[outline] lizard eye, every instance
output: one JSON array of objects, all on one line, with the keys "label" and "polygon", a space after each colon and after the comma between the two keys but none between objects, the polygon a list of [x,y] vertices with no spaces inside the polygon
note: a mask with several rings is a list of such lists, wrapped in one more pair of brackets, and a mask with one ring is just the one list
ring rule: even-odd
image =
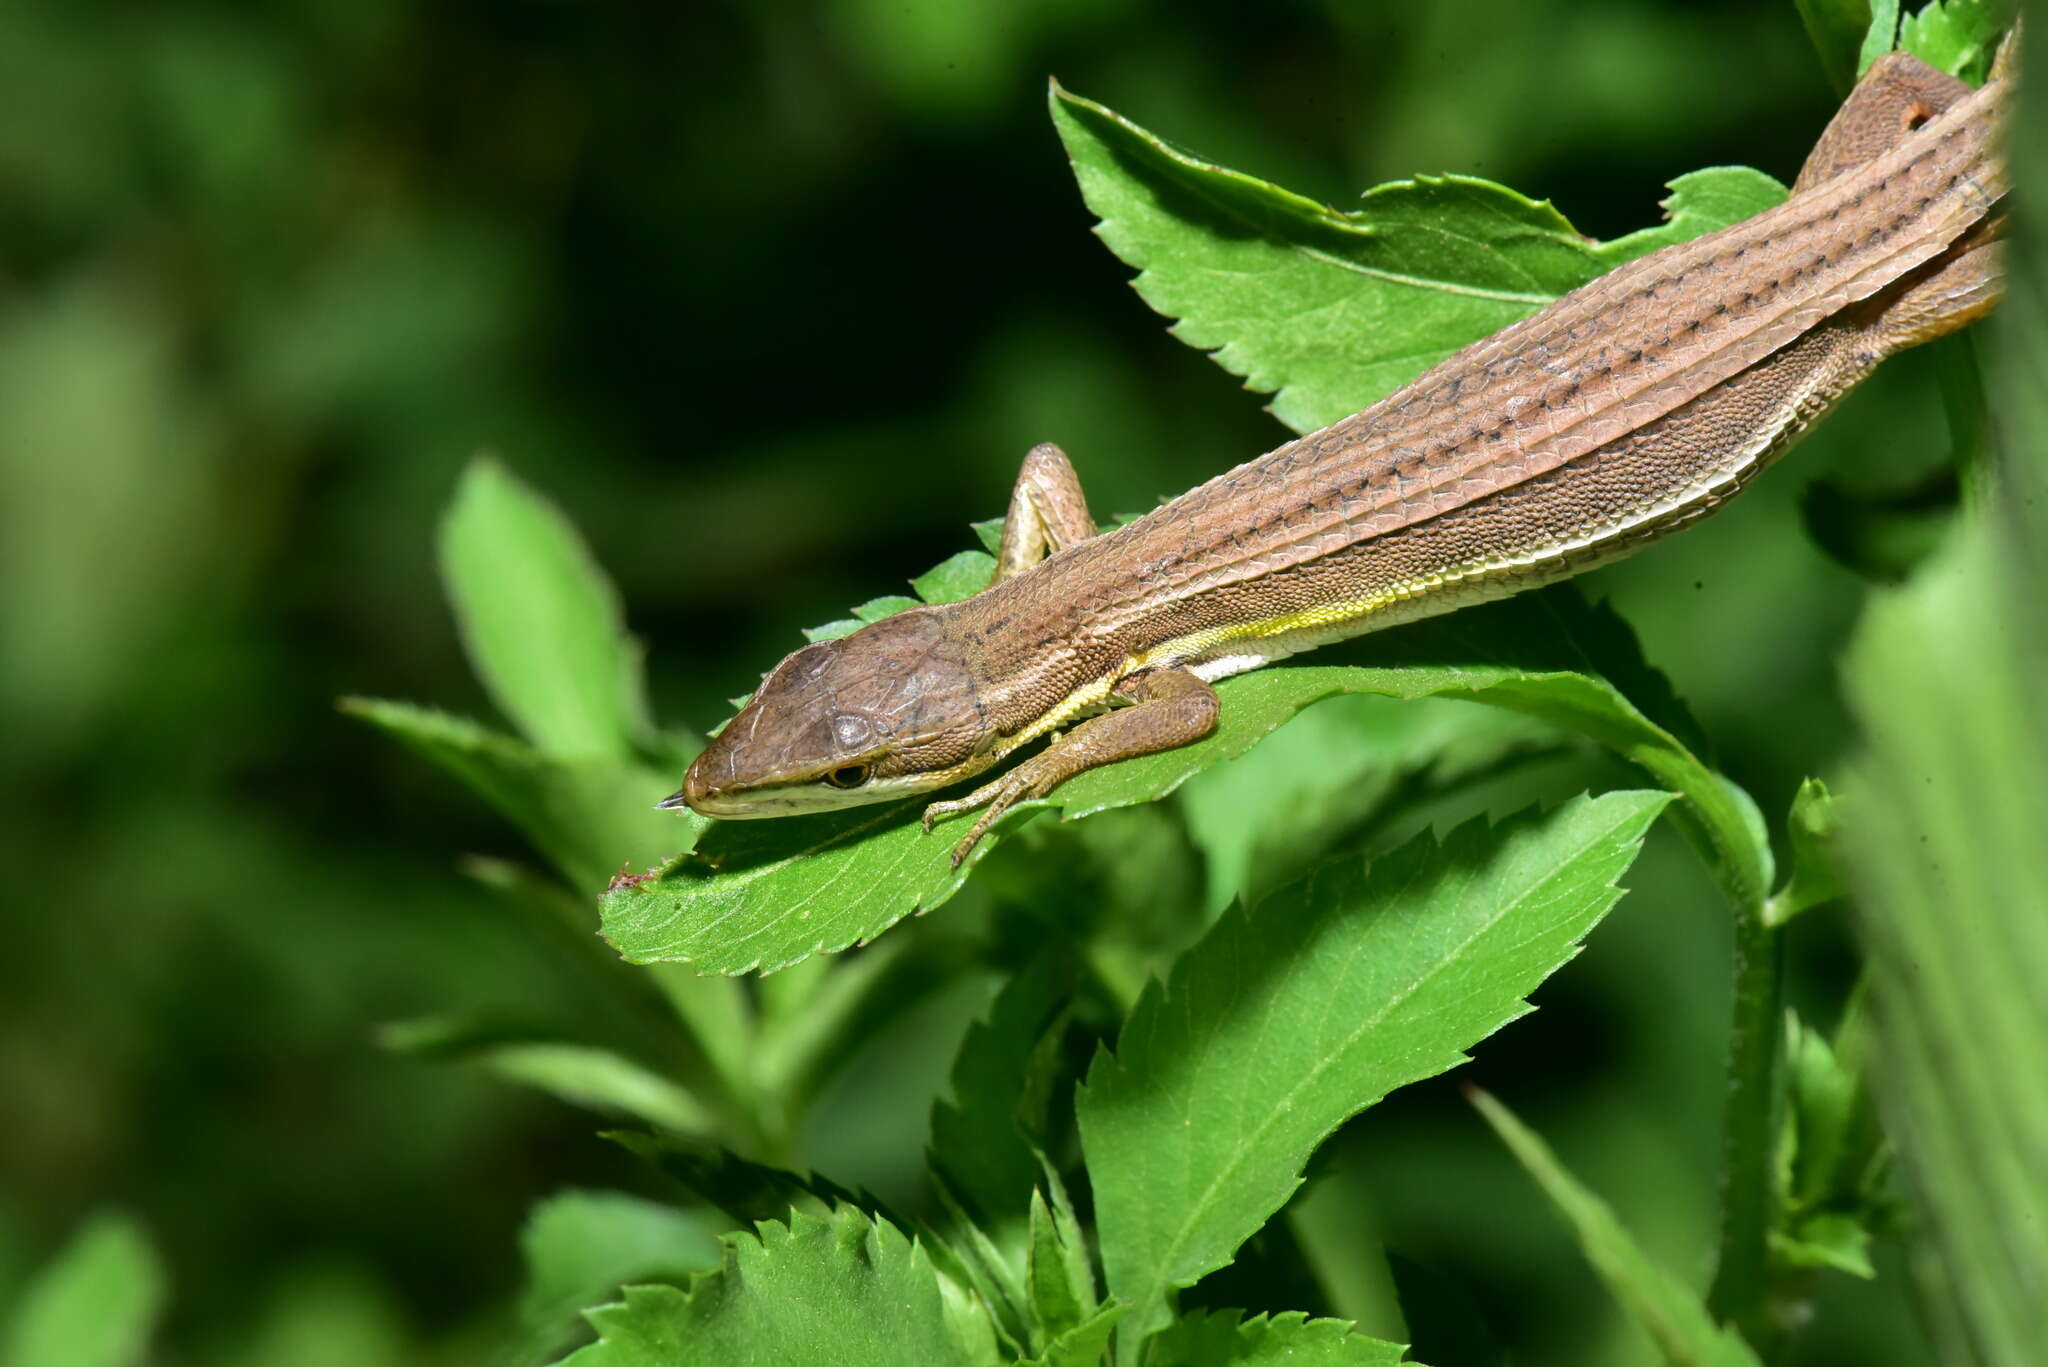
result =
[{"label": "lizard eye", "polygon": [[830,786],[841,789],[854,789],[865,783],[869,775],[869,768],[865,765],[849,765],[831,771],[826,777],[826,781]]}]

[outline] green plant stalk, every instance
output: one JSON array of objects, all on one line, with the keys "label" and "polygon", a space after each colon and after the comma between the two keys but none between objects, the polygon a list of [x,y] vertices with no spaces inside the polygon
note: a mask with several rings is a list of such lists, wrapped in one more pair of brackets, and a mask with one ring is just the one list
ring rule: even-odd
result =
[{"label": "green plant stalk", "polygon": [[1721,1215],[1717,1269],[1707,1305],[1719,1319],[1734,1321],[1757,1347],[1763,1348],[1776,1331],[1764,1315],[1770,1283],[1768,1236],[1772,1220],[1772,1156],[1776,1133],[1777,1070],[1782,1044],[1782,945],[1776,931],[1765,923],[1759,906],[1741,906],[1735,916],[1734,995],[1721,1150]]},{"label": "green plant stalk", "polygon": [[[1782,943],[1761,907],[1751,905],[1737,881],[1723,872],[1720,879],[1736,899],[1733,1014],[1722,1142],[1722,1213],[1716,1274],[1708,1304],[1714,1314],[1739,1325],[1759,1351],[1770,1352],[1788,1328],[1770,1313],[1775,1282],[1767,1241],[1773,1221],[1772,1153],[1776,1135],[1782,1006]],[[1967,508],[1984,506],[1990,476],[1985,458],[1983,385],[1971,338],[1959,336],[1938,346],[1938,376]]]},{"label": "green plant stalk", "polygon": [[[1782,1009],[1782,944],[1763,907],[1750,896],[1741,870],[1719,867],[1713,871],[1736,903],[1733,1013],[1721,1152],[1721,1218],[1716,1273],[1708,1304],[1715,1315],[1736,1322],[1759,1350],[1767,1353],[1787,1328],[1770,1313],[1775,1282],[1767,1240],[1773,1221],[1772,1153],[1776,1138]],[[1986,487],[1992,476],[1986,456],[1984,386],[1971,337],[1948,338],[1937,347],[1937,372],[1967,510],[1983,508],[1992,491]],[[1703,855],[1712,847],[1695,840]]]}]

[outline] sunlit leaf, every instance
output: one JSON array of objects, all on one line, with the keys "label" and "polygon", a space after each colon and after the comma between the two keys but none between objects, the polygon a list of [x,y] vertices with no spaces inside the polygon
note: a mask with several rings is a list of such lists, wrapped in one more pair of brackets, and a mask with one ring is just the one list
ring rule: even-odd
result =
[{"label": "sunlit leaf", "polygon": [[1859,51],[1857,69],[1859,76],[1870,68],[1881,57],[1897,46],[1900,0],[1871,0],[1868,7],[1870,19]]},{"label": "sunlit leaf", "polygon": [[1916,12],[1901,19],[1896,45],[1938,69],[1978,84],[1986,77],[2000,37],[2013,22],[2017,6],[2014,0],[1932,0]]},{"label": "sunlit leaf", "polygon": [[684,1086],[613,1050],[487,1018],[431,1017],[389,1024],[380,1033],[380,1042],[394,1051],[464,1063],[484,1069],[507,1081],[549,1093],[571,1105],[680,1132],[703,1133],[715,1127],[714,1115]]},{"label": "sunlit leaf", "polygon": [[2040,616],[2040,560],[2025,559],[2022,538],[2003,535],[2005,518],[2031,518],[2033,546],[2047,545],[2036,466],[2048,421],[2016,431],[2013,467],[2001,473],[2001,503],[1958,527],[1957,540],[1905,588],[1878,597],[1858,633],[1845,676],[1866,740],[1843,784],[1853,813],[1843,838],[1871,966],[1871,988],[1881,1044],[1874,1073],[1936,1252],[1926,1265],[1943,1269],[1948,1321],[1968,1326],[1942,1341],[1944,1362],[2028,1363],[2048,1340],[2048,1307],[2037,1272],[2048,1265],[2048,1070],[2028,1063],[2048,1056],[2048,922],[2048,730],[2039,682],[2048,672],[2048,636]]},{"label": "sunlit leaf", "polygon": [[1840,1214],[1866,1225],[1887,1216],[1886,1145],[1873,1114],[1863,1040],[1865,1033],[1864,993],[1857,992],[1839,1030],[1841,1053],[1794,1012],[1787,1012],[1785,1035],[1787,1098],[1785,1122],[1789,1130],[1781,1147],[1779,1182],[1781,1224],[1796,1225],[1820,1214]]},{"label": "sunlit leaf", "polygon": [[1557,209],[1499,185],[1467,176],[1420,177],[1373,188],[1355,212],[1342,212],[1241,173],[1197,160],[1116,113],[1054,85],[1051,111],[1100,236],[1138,275],[1134,286],[1153,309],[1175,320],[1174,333],[1261,392],[1273,392],[1272,412],[1297,433],[1318,429],[1367,406],[1437,362],[1629,259],[1753,215],[1783,200],[1784,189],[1765,175],[1741,167],[1696,171],[1672,181],[1666,223],[1602,244],[1581,236]]},{"label": "sunlit leaf", "polygon": [[625,759],[647,732],[637,644],[626,635],[618,597],[577,531],[557,507],[489,457],[478,457],[466,470],[441,528],[440,557],[444,583],[475,672],[499,706],[538,750],[552,757]]},{"label": "sunlit leaf", "polygon": [[1030,1207],[1026,1282],[1036,1324],[1055,1340],[1096,1317],[1097,1295],[1085,1245],[1080,1242],[1080,1229],[1069,1220],[1056,1218],[1040,1192],[1033,1192]]},{"label": "sunlit leaf", "polygon": [[0,1361],[11,1367],[138,1367],[146,1361],[150,1338],[165,1299],[165,1273],[140,1226],[125,1216],[104,1213],[90,1220],[22,1292],[0,1334]]},{"label": "sunlit leaf", "polygon": [[967,598],[987,587],[993,575],[995,562],[992,556],[982,551],[969,550],[960,552],[911,582],[920,599],[927,603],[949,603]]},{"label": "sunlit leaf", "polygon": [[1877,1274],[1869,1256],[1872,1234],[1865,1222],[1851,1213],[1824,1211],[1798,1221],[1787,1231],[1772,1231],[1769,1242],[1773,1257],[1789,1267],[1827,1268],[1866,1280],[1874,1280]]},{"label": "sunlit leaf", "polygon": [[1116,1327],[1127,1310],[1121,1303],[1112,1301],[1106,1304],[1083,1322],[1057,1335],[1042,1352],[1023,1361],[1022,1367],[1100,1367]]},{"label": "sunlit leaf", "polygon": [[1347,1322],[1331,1319],[1310,1319],[1300,1312],[1242,1317],[1240,1312],[1226,1310],[1183,1317],[1161,1334],[1148,1361],[1151,1367],[1393,1367],[1403,1361],[1403,1347],[1360,1335]]},{"label": "sunlit leaf", "polygon": [[1837,832],[1837,800],[1822,781],[1811,779],[1802,781],[1785,823],[1792,856],[1787,883],[1769,899],[1765,917],[1771,925],[1780,925],[1806,909],[1834,900],[1846,891],[1845,877],[1835,843]]},{"label": "sunlit leaf", "polygon": [[1526,995],[1575,953],[1580,939],[1622,895],[1617,885],[1667,796],[1635,792],[1573,800],[1548,813],[1528,812],[1493,827],[1471,821],[1439,844],[1427,833],[1373,864],[1341,859],[1249,910],[1233,909],[1176,965],[1166,986],[1149,986],[1119,1036],[1114,1055],[1099,1055],[1076,1101],[1109,1291],[1134,1307],[1119,1332],[1119,1361],[1135,1362],[1142,1340],[1168,1323],[1174,1293],[1222,1265],[1293,1194],[1308,1156],[1337,1126],[1393,1089],[1455,1067],[1473,1045],[1528,1010]]},{"label": "sunlit leaf", "polygon": [[998,1360],[992,1330],[979,1307],[945,1284],[923,1248],[886,1221],[871,1218],[852,1206],[840,1206],[824,1213],[793,1211],[785,1222],[762,1223],[757,1232],[727,1235],[721,1267],[696,1279],[687,1292],[666,1286],[628,1287],[623,1302],[586,1312],[600,1339],[564,1361],[576,1367],[899,1367],[909,1361],[924,1367],[990,1367]]},{"label": "sunlit leaf", "polygon": [[[869,624],[918,605],[918,599],[902,595],[885,595],[853,608],[853,615],[861,624]],[[935,570],[930,573],[936,576],[941,571]]]},{"label": "sunlit leaf", "polygon": [[567,1346],[579,1310],[616,1298],[623,1284],[656,1280],[685,1281],[691,1273],[715,1266],[720,1258],[718,1239],[696,1216],[622,1192],[565,1189],[535,1205],[519,1237],[526,1279],[519,1304],[522,1361],[535,1362]]}]

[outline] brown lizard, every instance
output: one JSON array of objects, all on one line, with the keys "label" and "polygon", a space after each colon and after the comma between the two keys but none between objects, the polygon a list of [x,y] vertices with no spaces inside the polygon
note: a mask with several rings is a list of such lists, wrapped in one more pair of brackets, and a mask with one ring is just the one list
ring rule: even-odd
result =
[{"label": "brown lizard", "polygon": [[1220,710],[1211,682],[1314,646],[1526,589],[1618,558],[1722,505],[1889,355],[1959,329],[1993,309],[2002,289],[1998,236],[2006,178],[1996,144],[2010,95],[2011,41],[1978,91],[1901,53],[1877,61],[1820,136],[1785,203],[1730,227],[1632,261],[1461,351],[1371,407],[1223,474],[1122,528],[1099,535],[1067,457],[1050,444],[1029,453],[1013,493],[991,587],[963,603],[915,608],[788,656],[689,769],[680,792],[665,802],[719,818],[765,817],[890,799],[952,786],[1048,735],[1052,744],[962,797],[930,804],[924,819],[982,810],[953,855],[956,865],[1005,810],[1093,767],[1186,744],[1210,733]]}]

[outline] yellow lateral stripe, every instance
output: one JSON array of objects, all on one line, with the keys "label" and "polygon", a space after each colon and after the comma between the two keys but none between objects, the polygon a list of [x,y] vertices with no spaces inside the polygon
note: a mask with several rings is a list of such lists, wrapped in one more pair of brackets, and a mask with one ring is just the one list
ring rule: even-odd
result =
[{"label": "yellow lateral stripe", "polygon": [[1115,677],[1094,681],[1075,691],[993,753],[990,763],[996,762],[1016,749],[1033,741],[1103,703],[1117,679],[1122,677],[1123,670]]},{"label": "yellow lateral stripe", "polygon": [[1341,625],[1400,603],[1430,597],[1458,586],[1525,573],[1539,578],[1571,569],[1574,559],[1587,552],[1596,562],[1631,543],[1651,538],[1701,507],[1718,503],[1761,467],[1763,456],[1782,445],[1782,427],[1743,449],[1725,468],[1636,515],[1555,543],[1525,556],[1484,560],[1398,584],[1370,598],[1309,608],[1265,619],[1207,629],[1163,643],[1128,662],[1126,672],[1172,658],[1190,658],[1227,643],[1265,639]]},{"label": "yellow lateral stripe", "polygon": [[[1261,620],[1212,628],[1162,643],[1131,663],[1131,668],[1142,668],[1161,659],[1190,657],[1231,642],[1267,639],[1304,631],[1332,627],[1370,615],[1398,602],[1425,597],[1470,579],[1483,579],[1517,569],[1541,570],[1541,563],[1527,565],[1501,560],[1404,583],[1370,598],[1304,609]],[[1554,563],[1563,563],[1569,555],[1557,555]]]}]

